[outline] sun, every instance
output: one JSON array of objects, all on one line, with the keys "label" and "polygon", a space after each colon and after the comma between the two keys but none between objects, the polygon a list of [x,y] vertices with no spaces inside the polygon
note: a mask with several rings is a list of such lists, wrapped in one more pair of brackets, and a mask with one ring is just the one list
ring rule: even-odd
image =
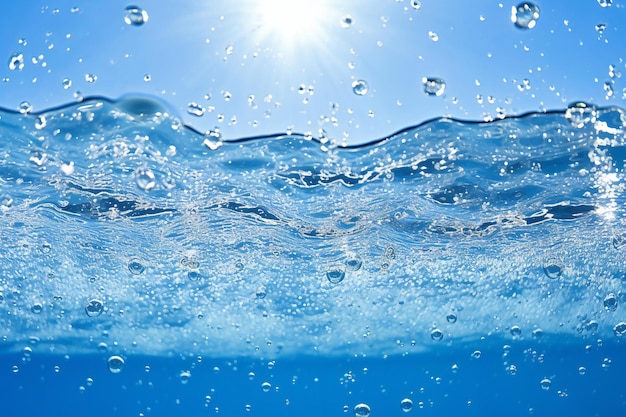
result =
[{"label": "sun", "polygon": [[287,45],[293,44],[318,42],[324,35],[324,29],[329,20],[330,10],[326,0],[259,0],[255,7],[255,14],[259,22],[258,28],[263,37],[269,37]]}]

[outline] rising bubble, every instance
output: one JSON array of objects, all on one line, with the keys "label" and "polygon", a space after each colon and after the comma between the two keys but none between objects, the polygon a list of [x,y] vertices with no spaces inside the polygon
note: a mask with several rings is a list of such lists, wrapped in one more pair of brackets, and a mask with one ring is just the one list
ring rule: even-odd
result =
[{"label": "rising bubble", "polygon": [[431,339],[435,341],[440,341],[442,340],[444,336],[443,332],[439,329],[435,329],[431,331]]},{"label": "rising bubble", "polygon": [[446,318],[447,322],[451,323],[455,323],[457,320],[457,315],[453,313],[451,313],[446,316]]},{"label": "rising bubble", "polygon": [[357,80],[352,83],[352,89],[354,93],[355,94],[361,96],[366,95],[369,89],[368,84],[366,81],[362,80]]},{"label": "rising bubble", "polygon": [[137,260],[131,260],[128,264],[128,268],[130,272],[134,275],[139,275],[143,273],[145,269],[145,267]]},{"label": "rising bubble", "polygon": [[116,374],[121,372],[125,363],[123,358],[115,355],[110,357],[109,358],[107,362],[109,371],[112,373]]},{"label": "rising bubble", "polygon": [[40,303],[36,303],[31,306],[31,312],[35,314],[40,314],[43,310],[43,305]]},{"label": "rising bubble", "polygon": [[443,79],[426,77],[423,77],[422,80],[424,91],[428,96],[439,96],[443,95],[446,87],[446,83]]},{"label": "rising bubble", "polygon": [[413,403],[409,398],[405,398],[400,402],[400,406],[402,410],[402,411],[407,412],[411,411],[413,407]]},{"label": "rising bubble", "polygon": [[124,11],[124,22],[128,25],[140,26],[147,22],[149,17],[146,11],[136,6],[131,5],[126,7]]},{"label": "rising bubble", "polygon": [[516,7],[512,8],[511,20],[518,28],[523,29],[530,29],[534,28],[539,17],[539,7],[532,3],[528,2],[521,3]]},{"label": "rising bubble", "polygon": [[345,264],[347,268],[353,271],[355,271],[359,270],[362,266],[362,262],[360,259],[354,258],[346,261]]},{"label": "rising bubble", "polygon": [[614,333],[617,337],[622,337],[626,332],[626,322],[621,322],[617,324],[613,327]]},{"label": "rising bubble", "polygon": [[540,385],[543,390],[549,390],[552,382],[550,379],[546,378],[545,378],[540,381]]},{"label": "rising bubble", "polygon": [[271,384],[268,382],[263,382],[261,385],[262,391],[266,393],[270,391],[271,387]]},{"label": "rising bubble", "polygon": [[612,6],[612,0],[597,0],[599,5],[604,8]]},{"label": "rising bubble", "polygon": [[355,416],[360,417],[365,417],[369,416],[371,411],[369,405],[368,405],[364,403],[360,403],[362,404],[357,404],[354,408],[354,412]]},{"label": "rising bubble", "polygon": [[548,259],[544,264],[543,269],[545,274],[548,278],[553,279],[559,278],[562,274],[563,268],[559,261],[555,259]]},{"label": "rising bubble", "polygon": [[345,277],[345,273],[343,269],[335,268],[328,271],[327,270],[326,276],[329,282],[333,284],[337,284],[343,281]]},{"label": "rising bubble", "polygon": [[605,309],[612,312],[616,310],[618,306],[618,299],[615,294],[611,293],[604,298],[603,304]]},{"label": "rising bubble", "polygon": [[104,306],[103,302],[97,299],[90,299],[85,307],[85,310],[86,314],[90,317],[96,317],[101,315],[103,311],[104,307]]}]

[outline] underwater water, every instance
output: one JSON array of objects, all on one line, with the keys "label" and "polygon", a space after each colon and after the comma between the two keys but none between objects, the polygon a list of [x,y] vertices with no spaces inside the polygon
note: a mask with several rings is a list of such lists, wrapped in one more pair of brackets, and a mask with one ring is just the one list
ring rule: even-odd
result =
[{"label": "underwater water", "polygon": [[218,132],[202,134],[182,124],[165,103],[145,97],[126,97],[117,101],[96,97],[39,113],[0,111],[0,384],[6,417],[38,414],[107,416],[224,415],[490,415],[619,415],[626,411],[626,365],[624,295],[626,252],[624,181],[626,112],[618,107],[597,108],[580,102],[562,111],[532,113],[485,123],[437,118],[364,145],[343,147],[329,140],[288,133],[223,142]]}]

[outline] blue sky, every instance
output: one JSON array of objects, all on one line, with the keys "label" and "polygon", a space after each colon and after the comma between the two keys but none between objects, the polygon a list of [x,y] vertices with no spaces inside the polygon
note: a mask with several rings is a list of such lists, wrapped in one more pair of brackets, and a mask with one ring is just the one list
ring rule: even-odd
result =
[{"label": "blue sky", "polygon": [[[511,21],[511,8],[521,2],[448,0],[422,0],[418,9],[411,0],[244,0],[180,1],[142,0],[135,3],[114,0],[5,2],[0,18],[0,55],[5,60],[0,69],[0,106],[15,110],[23,100],[31,103],[36,111],[77,100],[75,96],[101,95],[114,98],[133,93],[151,94],[169,103],[186,123],[202,131],[218,129],[227,140],[291,130],[319,137],[321,133],[340,143],[354,144],[373,140],[410,125],[444,114],[473,121],[535,110],[565,108],[569,103],[581,100],[600,105],[624,106],[626,91],[626,2],[615,0],[606,8],[596,0],[572,2],[536,1],[541,14],[534,29],[520,30]],[[127,25],[124,20],[124,9],[131,4],[146,10],[149,19],[141,26]],[[438,97],[424,94],[422,78],[433,77],[445,80],[445,92]],[[354,94],[351,84],[359,79],[368,82],[365,95]],[[24,68],[11,70],[8,63],[15,54],[24,56]],[[188,113],[188,103],[197,103],[204,111],[202,117]],[[606,96],[605,82],[612,86],[613,96]],[[63,79],[71,79],[71,87],[64,88]],[[607,27],[601,34],[596,27],[602,24]]]}]

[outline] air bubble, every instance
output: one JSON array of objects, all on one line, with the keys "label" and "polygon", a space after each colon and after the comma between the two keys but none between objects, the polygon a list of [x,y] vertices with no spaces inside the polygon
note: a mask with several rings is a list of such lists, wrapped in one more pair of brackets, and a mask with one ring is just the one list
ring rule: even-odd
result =
[{"label": "air bubble", "polygon": [[149,18],[148,13],[144,10],[134,5],[130,5],[125,8],[124,13],[124,20],[127,25],[140,26],[147,22]]},{"label": "air bubble", "polygon": [[263,382],[261,385],[261,387],[262,391],[266,393],[270,391],[271,389],[271,384],[268,382]]},{"label": "air bubble", "polygon": [[538,339],[543,337],[543,330],[539,328],[537,328],[533,330],[532,334],[534,338]]},{"label": "air bubble", "polygon": [[188,279],[194,281],[196,281],[200,279],[201,278],[201,274],[199,272],[195,271],[189,271],[187,275]]},{"label": "air bubble", "polygon": [[433,42],[437,42],[439,39],[439,37],[437,33],[432,31],[429,31],[428,34],[429,37]]},{"label": "air bubble", "polygon": [[94,83],[96,80],[97,82],[97,75],[89,73],[88,73],[86,74],[85,75],[85,81],[89,83]]},{"label": "air bubble", "polygon": [[362,404],[357,404],[354,408],[354,413],[356,417],[368,417],[371,411],[370,406],[364,403],[360,403]]},{"label": "air bubble", "polygon": [[622,337],[625,333],[626,335],[626,322],[621,322],[617,324],[613,327],[614,333],[617,337]]},{"label": "air bubble", "polygon": [[442,340],[444,336],[443,332],[439,329],[435,329],[431,331],[431,339],[435,341],[440,341]]},{"label": "air bubble", "polygon": [[443,95],[445,91],[446,85],[445,80],[437,78],[423,77],[422,80],[424,92],[429,96],[439,96]]},{"label": "air bubble", "polygon": [[403,412],[408,412],[412,410],[413,406],[413,402],[408,398],[405,398],[400,402],[400,406]]},{"label": "air bubble", "polygon": [[549,390],[552,382],[550,379],[546,378],[545,378],[540,381],[540,385],[543,390]]},{"label": "air bubble", "polygon": [[13,54],[12,54],[9,60],[8,65],[9,69],[13,71],[16,70],[22,70],[24,66],[24,57],[22,53],[15,53]]},{"label": "air bubble", "polygon": [[604,8],[613,6],[612,5],[612,0],[597,0],[599,5]]},{"label": "air bubble", "polygon": [[266,289],[264,287],[260,287],[258,288],[257,289],[255,295],[257,299],[263,299],[266,297],[267,293]]},{"label": "air bubble", "polygon": [[104,307],[104,306],[103,302],[97,299],[90,299],[85,307],[85,311],[88,317],[96,317],[101,315],[103,311]]},{"label": "air bubble", "polygon": [[604,308],[608,311],[612,312],[616,310],[618,306],[618,299],[615,294],[611,293],[605,297],[603,302]]},{"label": "air bubble", "polygon": [[43,310],[43,305],[40,303],[36,303],[31,306],[31,312],[35,314],[40,314]]},{"label": "air bubble", "polygon": [[107,362],[109,371],[114,374],[117,374],[121,372],[125,363],[123,358],[119,356],[115,355],[110,357],[109,358]]},{"label": "air bubble", "polygon": [[336,268],[338,269],[332,269],[328,271],[327,270],[326,276],[329,282],[333,284],[337,284],[343,281],[345,277],[345,273],[343,269]]},{"label": "air bubble", "polygon": [[39,130],[44,128],[47,124],[46,116],[44,115],[38,115],[35,121],[35,128]]},{"label": "air bubble", "polygon": [[528,2],[521,3],[516,7],[512,8],[511,20],[518,28],[523,29],[531,29],[535,27],[539,16],[539,7],[532,3]]},{"label": "air bubble", "polygon": [[544,264],[543,269],[546,276],[551,279],[555,279],[559,278],[562,274],[563,268],[561,264],[558,260],[554,259],[548,259]]},{"label": "air bubble", "polygon": [[413,9],[418,10],[420,9],[422,5],[420,0],[411,0],[410,4]]},{"label": "air bubble", "polygon": [[66,90],[70,88],[72,85],[72,80],[68,78],[66,78],[62,80],[62,84],[64,89]]},{"label": "air bubble", "polygon": [[366,81],[362,80],[357,80],[352,83],[352,89],[354,93],[355,94],[361,96],[366,95],[369,89],[368,84]]},{"label": "air bubble", "polygon": [[521,336],[522,332],[521,328],[518,326],[512,326],[510,329],[510,331],[511,335],[515,338],[519,338]]},{"label": "air bubble", "polygon": [[457,315],[453,313],[446,315],[446,319],[448,323],[455,323],[457,320]]},{"label": "air bubble", "polygon": [[141,189],[145,191],[149,191],[154,188],[156,184],[155,177],[154,173],[150,169],[144,168],[138,168],[135,172],[135,178],[137,186]]},{"label": "air bubble", "polygon": [[145,269],[145,268],[140,261],[136,260],[131,260],[128,264],[128,268],[132,275],[139,275],[143,273]]},{"label": "air bubble", "polygon": [[356,271],[360,269],[362,266],[362,261],[359,259],[354,258],[346,261],[345,264],[348,269],[352,271]]},{"label": "air bubble", "polygon": [[179,379],[182,385],[183,384],[187,384],[189,381],[191,377],[191,372],[189,371],[182,371],[179,375]]}]

